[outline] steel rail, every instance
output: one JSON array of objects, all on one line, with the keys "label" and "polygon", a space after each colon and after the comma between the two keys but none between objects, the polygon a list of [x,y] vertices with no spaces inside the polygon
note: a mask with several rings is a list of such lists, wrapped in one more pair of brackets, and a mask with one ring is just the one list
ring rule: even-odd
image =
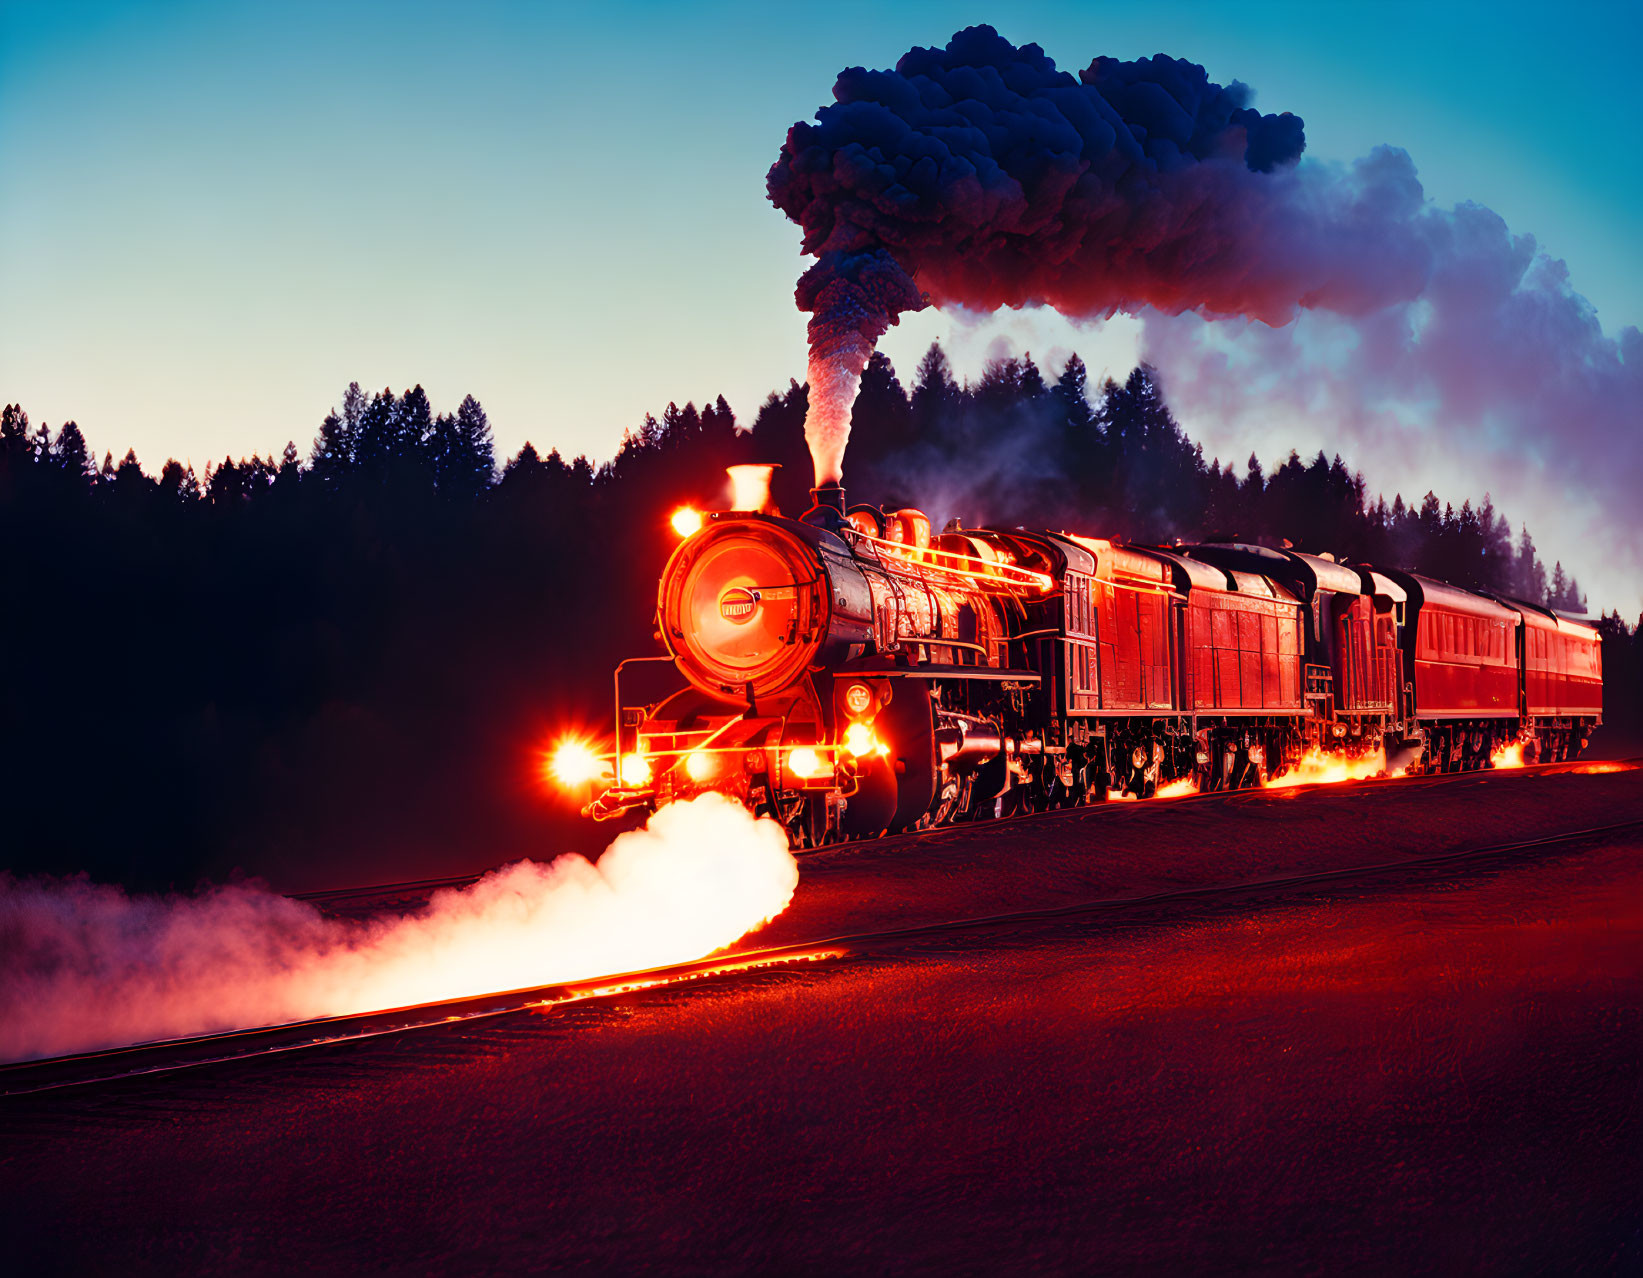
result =
[{"label": "steel rail", "polygon": [[1409,789],[1429,788],[1471,780],[1559,774],[1582,771],[1595,763],[1614,764],[1623,770],[1643,769],[1643,757],[1624,760],[1569,761],[1504,769],[1480,769],[1457,773],[1436,773],[1394,777],[1367,777],[1335,782],[1325,781],[1301,782],[1291,785],[1243,787],[1185,794],[1162,800],[1115,800],[948,824],[852,842],[826,844],[819,847],[795,850],[792,855],[799,857],[876,847],[893,842],[921,843],[962,831],[1012,827],[1031,820],[1082,819],[1129,812],[1152,812],[1176,807],[1182,804],[1220,802],[1242,805],[1302,793],[1354,794],[1364,788],[1394,786]]}]

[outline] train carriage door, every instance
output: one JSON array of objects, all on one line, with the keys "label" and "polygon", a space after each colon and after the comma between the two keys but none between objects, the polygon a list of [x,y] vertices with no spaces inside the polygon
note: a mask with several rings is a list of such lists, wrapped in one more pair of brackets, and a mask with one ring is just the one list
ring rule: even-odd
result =
[{"label": "train carriage door", "polygon": [[1560,633],[1550,636],[1554,642],[1556,651],[1555,682],[1556,693],[1554,703],[1560,713],[1567,713],[1572,699],[1569,694],[1570,659],[1569,654],[1570,642],[1567,636]]},{"label": "train carriage door", "polygon": [[1188,637],[1189,617],[1186,599],[1172,601],[1169,606],[1169,638],[1172,654],[1171,675],[1176,694],[1176,702],[1182,710],[1189,710],[1194,703],[1192,688],[1193,671],[1190,663]]},{"label": "train carriage door", "polygon": [[1066,626],[1068,637],[1067,651],[1069,710],[1089,712],[1099,709],[1098,658],[1096,645],[1097,625],[1092,606],[1091,579],[1080,574],[1068,573],[1066,577]]},{"label": "train carriage door", "polygon": [[1262,705],[1269,708],[1281,705],[1282,692],[1279,662],[1278,619],[1275,611],[1263,611],[1260,621],[1261,627]]},{"label": "train carriage door", "polygon": [[1529,704],[1537,708],[1546,705],[1546,692],[1544,670],[1544,644],[1545,632],[1538,626],[1526,626],[1524,640],[1525,685]]},{"label": "train carriage door", "polygon": [[1202,596],[1202,592],[1195,592],[1188,610],[1188,641],[1186,651],[1192,664],[1191,696],[1188,706],[1193,709],[1212,707],[1215,703],[1215,662],[1212,644],[1212,614],[1208,603]]},{"label": "train carriage door", "polygon": [[1109,581],[1100,581],[1099,585],[1099,603],[1097,617],[1100,693],[1100,704],[1105,709],[1113,709],[1118,699],[1117,647],[1114,641],[1119,631],[1117,593]]},{"label": "train carriage door", "polygon": [[1400,684],[1395,619],[1390,607],[1387,611],[1374,613],[1375,654],[1373,698],[1378,705],[1396,707],[1398,689]]},{"label": "train carriage door", "polygon": [[1552,647],[1552,636],[1544,629],[1539,629],[1536,634],[1538,663],[1538,692],[1540,705],[1548,710],[1555,705],[1555,657]]},{"label": "train carriage door", "polygon": [[1368,599],[1359,598],[1353,601],[1351,612],[1353,633],[1350,658],[1353,666],[1352,675],[1354,706],[1359,709],[1365,708],[1373,701],[1374,663],[1372,624],[1370,615],[1372,606]]},{"label": "train carriage door", "polygon": [[1142,666],[1141,704],[1150,708],[1157,704],[1168,704],[1169,681],[1159,662],[1159,651],[1167,648],[1167,637],[1164,618],[1163,599],[1157,595],[1143,594],[1137,600],[1140,637],[1140,655]]},{"label": "train carriage door", "polygon": [[1353,685],[1354,663],[1351,656],[1352,632],[1352,619],[1348,601],[1331,596],[1331,601],[1335,605],[1333,613],[1334,659],[1333,664],[1334,686],[1337,708],[1344,709],[1354,705],[1356,689]]},{"label": "train carriage door", "polygon": [[1138,592],[1136,596],[1138,629],[1138,653],[1140,672],[1139,705],[1149,708],[1170,708],[1173,703],[1173,689],[1169,666],[1169,599],[1162,594]]},{"label": "train carriage door", "polygon": [[1340,610],[1337,623],[1337,645],[1340,659],[1336,673],[1337,691],[1342,709],[1361,710],[1374,699],[1375,667],[1370,620],[1367,616],[1368,600],[1338,595]]},{"label": "train carriage door", "polygon": [[1240,704],[1238,671],[1237,634],[1236,614],[1225,595],[1215,600],[1215,609],[1211,615],[1211,630],[1213,642],[1216,681],[1215,692],[1215,705],[1220,708],[1238,708]]},{"label": "train carriage door", "polygon": [[1157,620],[1153,662],[1158,676],[1153,688],[1152,708],[1170,709],[1177,706],[1184,691],[1180,689],[1172,654],[1178,649],[1178,631],[1174,622],[1176,603],[1169,595],[1159,595],[1154,597]]},{"label": "train carriage door", "polygon": [[1278,618],[1279,661],[1282,704],[1287,707],[1298,707],[1303,701],[1300,670],[1301,650],[1300,621],[1296,615],[1286,610],[1285,615]]},{"label": "train carriage door", "polygon": [[1240,696],[1237,704],[1246,709],[1260,709],[1262,704],[1260,669],[1260,617],[1244,604],[1236,614],[1237,619]]},{"label": "train carriage door", "polygon": [[[1102,643],[1103,706],[1112,709],[1141,709],[1141,667],[1142,663],[1139,609],[1137,591],[1120,586],[1112,590],[1113,606],[1112,612],[1111,645]],[[1107,698],[1108,660],[1109,651],[1111,655],[1112,696]],[[1103,639],[1107,638],[1107,627],[1103,624]]]}]

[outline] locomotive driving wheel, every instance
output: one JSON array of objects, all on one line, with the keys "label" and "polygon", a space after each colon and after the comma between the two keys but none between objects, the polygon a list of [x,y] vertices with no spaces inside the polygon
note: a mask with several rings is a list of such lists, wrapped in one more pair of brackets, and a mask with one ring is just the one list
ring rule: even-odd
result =
[{"label": "locomotive driving wheel", "polygon": [[925,829],[950,825],[954,823],[969,805],[973,778],[969,775],[957,776],[950,775],[941,781],[936,802],[920,821],[917,828]]}]

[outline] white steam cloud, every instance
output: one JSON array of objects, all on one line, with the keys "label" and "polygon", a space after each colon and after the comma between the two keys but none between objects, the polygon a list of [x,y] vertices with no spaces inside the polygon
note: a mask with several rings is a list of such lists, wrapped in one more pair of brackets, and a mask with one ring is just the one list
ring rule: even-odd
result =
[{"label": "white steam cloud", "polygon": [[595,863],[572,853],[545,864],[521,860],[465,888],[440,891],[416,914],[360,923],[327,918],[311,905],[250,885],[215,887],[193,897],[137,896],[82,880],[0,882],[0,1060],[32,1059],[166,1038],[341,1015],[638,970],[705,957],[775,917],[790,901],[799,876],[783,828],[714,793],[660,809],[643,829],[621,834]]},{"label": "white steam cloud", "polygon": [[1322,220],[1361,228],[1367,246],[1362,260],[1384,269],[1385,287],[1346,306],[1318,305],[1282,326],[1147,311],[1141,355],[1160,370],[1170,407],[1206,452],[1240,464],[1252,450],[1274,465],[1292,445],[1306,453],[1321,447],[1363,471],[1371,493],[1399,491],[1415,505],[1429,488],[1454,501],[1491,494],[1497,507],[1529,526],[1547,565],[1558,558],[1578,576],[1595,609],[1619,608],[1630,618],[1643,603],[1643,507],[1637,500],[1643,451],[1643,338],[1634,326],[1606,333],[1589,301],[1573,288],[1563,263],[1545,254],[1530,236],[1513,234],[1499,215],[1473,203],[1445,209],[1427,200],[1408,154],[1384,147],[1350,167],[1303,164],[1289,179],[1314,207],[1347,208]]}]

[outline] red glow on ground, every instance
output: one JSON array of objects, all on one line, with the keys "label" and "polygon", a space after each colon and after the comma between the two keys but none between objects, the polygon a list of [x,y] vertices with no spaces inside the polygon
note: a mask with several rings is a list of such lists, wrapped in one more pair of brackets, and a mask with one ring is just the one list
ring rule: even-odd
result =
[{"label": "red glow on ground", "polygon": [[1377,749],[1372,753],[1354,756],[1350,755],[1326,754],[1317,750],[1309,751],[1294,765],[1265,783],[1267,789],[1280,789],[1301,786],[1336,783],[1385,776],[1402,776],[1402,769],[1388,773],[1384,753]]}]

